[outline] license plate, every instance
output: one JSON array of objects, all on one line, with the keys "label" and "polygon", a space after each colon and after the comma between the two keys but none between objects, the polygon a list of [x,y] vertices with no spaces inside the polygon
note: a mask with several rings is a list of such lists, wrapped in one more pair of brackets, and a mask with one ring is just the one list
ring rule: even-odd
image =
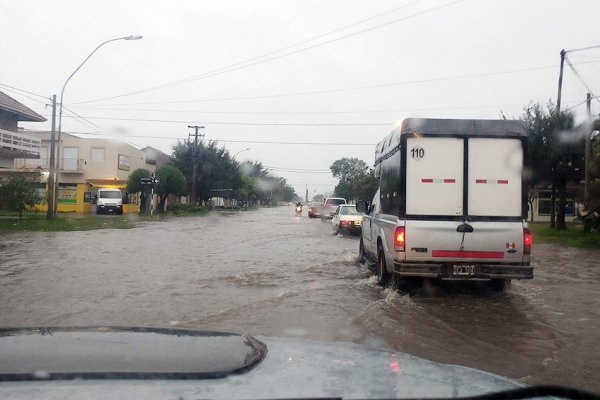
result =
[{"label": "license plate", "polygon": [[471,276],[475,274],[475,266],[473,265],[453,265],[452,268],[452,275],[461,276]]}]

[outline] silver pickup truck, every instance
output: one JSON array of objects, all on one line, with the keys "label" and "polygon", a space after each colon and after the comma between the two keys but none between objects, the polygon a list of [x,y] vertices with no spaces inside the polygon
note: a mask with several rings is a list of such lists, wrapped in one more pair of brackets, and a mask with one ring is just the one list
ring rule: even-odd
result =
[{"label": "silver pickup truck", "polygon": [[361,260],[377,265],[378,282],[383,286],[391,276],[406,280],[417,277],[470,280],[490,280],[493,289],[501,291],[505,289],[512,279],[533,279],[533,269],[530,265],[532,237],[527,227],[527,187],[522,173],[526,162],[527,135],[520,121],[496,120],[454,120],[409,118],[376,146],[375,175],[380,181],[379,188],[372,201],[358,201],[356,209],[364,214],[359,252]]}]

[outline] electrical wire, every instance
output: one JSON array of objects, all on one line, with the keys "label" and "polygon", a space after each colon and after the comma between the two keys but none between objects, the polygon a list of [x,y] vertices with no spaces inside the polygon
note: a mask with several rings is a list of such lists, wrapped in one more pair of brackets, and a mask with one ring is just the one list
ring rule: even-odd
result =
[{"label": "electrical wire", "polygon": [[522,107],[522,103],[517,104],[476,105],[455,107],[416,108],[401,110],[362,110],[340,111],[219,111],[197,110],[179,110],[157,109],[120,108],[114,107],[91,107],[81,106],[87,110],[127,111],[141,112],[182,113],[211,114],[239,114],[262,115],[318,115],[341,114],[365,114],[388,113],[400,113],[410,111],[450,110],[461,109],[479,109],[505,107]]},{"label": "electrical wire", "polygon": [[[85,119],[112,120],[122,121],[143,122],[177,123],[198,124],[227,125],[261,126],[309,126],[313,127],[326,126],[387,126],[394,125],[394,122],[370,123],[275,123],[253,122],[235,122],[213,121],[183,120],[148,119],[126,118],[100,117],[90,116],[86,116]],[[66,116],[72,118],[74,116]]]},{"label": "electrical wire", "polygon": [[[146,102],[118,103],[106,105],[108,106],[122,106],[172,104],[180,104],[225,101],[249,100],[274,98],[300,96],[364,90],[375,89],[387,87],[399,86],[456,80],[492,76],[507,75],[511,74],[537,71],[555,69],[559,68],[555,65],[549,65],[547,66],[533,67],[509,70],[467,74],[443,77],[413,80],[378,84],[344,88],[317,90],[269,95],[267,95],[221,98],[168,101]],[[592,64],[600,62],[597,60],[577,63],[574,65]],[[74,105],[84,104],[82,103],[70,103]]]},{"label": "electrical wire", "polygon": [[289,171],[299,171],[318,172],[331,172],[330,170],[324,169],[314,169],[298,168],[294,168],[280,167],[264,165],[265,168],[281,170],[282,171],[288,170]]},{"label": "electrical wire", "polygon": [[[570,60],[568,56],[565,55],[565,59],[567,62],[569,66],[576,76],[587,90],[588,90],[589,93],[593,94],[593,92],[574,67]],[[595,97],[593,97],[599,104],[600,100]]]},{"label": "electrical wire", "polygon": [[3,90],[4,91],[20,96],[27,98],[32,101],[37,102],[35,103],[45,104],[43,105],[48,106],[50,105],[48,101],[49,100],[50,99],[46,99],[47,101],[43,101],[39,100],[27,95],[21,93],[11,89],[6,88],[2,88]]},{"label": "electrical wire", "polygon": [[[234,140],[212,139],[208,138],[207,141],[211,141],[227,143],[238,143],[261,144],[288,145],[293,145],[336,146],[375,146],[375,143],[351,143],[341,142],[337,143],[331,142],[296,142],[274,141],[264,141],[242,140]],[[156,139],[179,140],[185,140],[181,137],[170,137],[146,135],[128,135],[125,137],[136,138]],[[72,134],[86,135],[111,136],[102,133],[92,132],[68,132]]]},{"label": "electrical wire", "polygon": [[25,93],[31,95],[36,96],[43,99],[47,100],[48,98],[48,96],[46,96],[32,92],[25,90],[9,85],[1,83],[0,82],[0,86],[4,87],[8,89],[12,89],[12,90]]},{"label": "electrical wire", "polygon": [[[247,64],[245,62],[235,64],[238,67],[225,67],[216,71],[198,75],[150,88],[108,97],[79,102],[72,104],[83,104],[125,97],[157,90],[191,82],[202,79],[208,78],[246,68],[278,59],[299,53],[344,39],[364,33],[406,20],[432,12],[466,1],[467,0],[457,0],[429,9],[425,10],[394,20],[357,31],[332,39],[299,49],[280,55]],[[265,56],[260,56],[256,58],[262,58]],[[296,47],[294,44],[290,47]],[[278,53],[278,50],[273,53]]]},{"label": "electrical wire", "polygon": [[[567,108],[563,111],[568,111],[575,108],[580,106],[586,103],[587,101],[587,99],[583,101],[578,103],[573,106]],[[600,96],[595,96],[590,99],[595,99],[597,100]]]}]

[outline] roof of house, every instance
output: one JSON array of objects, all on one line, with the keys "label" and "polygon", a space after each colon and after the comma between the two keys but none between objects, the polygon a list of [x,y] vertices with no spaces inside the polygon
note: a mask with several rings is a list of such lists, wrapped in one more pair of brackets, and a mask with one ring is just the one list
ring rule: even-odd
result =
[{"label": "roof of house", "polygon": [[0,111],[5,111],[14,114],[16,114],[19,121],[43,122],[47,120],[45,118],[21,103],[11,97],[0,91]]}]

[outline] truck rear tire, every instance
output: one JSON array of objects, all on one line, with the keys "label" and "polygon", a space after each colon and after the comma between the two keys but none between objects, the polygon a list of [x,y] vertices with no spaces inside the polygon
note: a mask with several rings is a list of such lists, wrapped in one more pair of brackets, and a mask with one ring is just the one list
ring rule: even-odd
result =
[{"label": "truck rear tire", "polygon": [[377,282],[379,286],[385,287],[389,280],[389,273],[386,266],[385,255],[381,243],[378,247],[377,275]]}]

